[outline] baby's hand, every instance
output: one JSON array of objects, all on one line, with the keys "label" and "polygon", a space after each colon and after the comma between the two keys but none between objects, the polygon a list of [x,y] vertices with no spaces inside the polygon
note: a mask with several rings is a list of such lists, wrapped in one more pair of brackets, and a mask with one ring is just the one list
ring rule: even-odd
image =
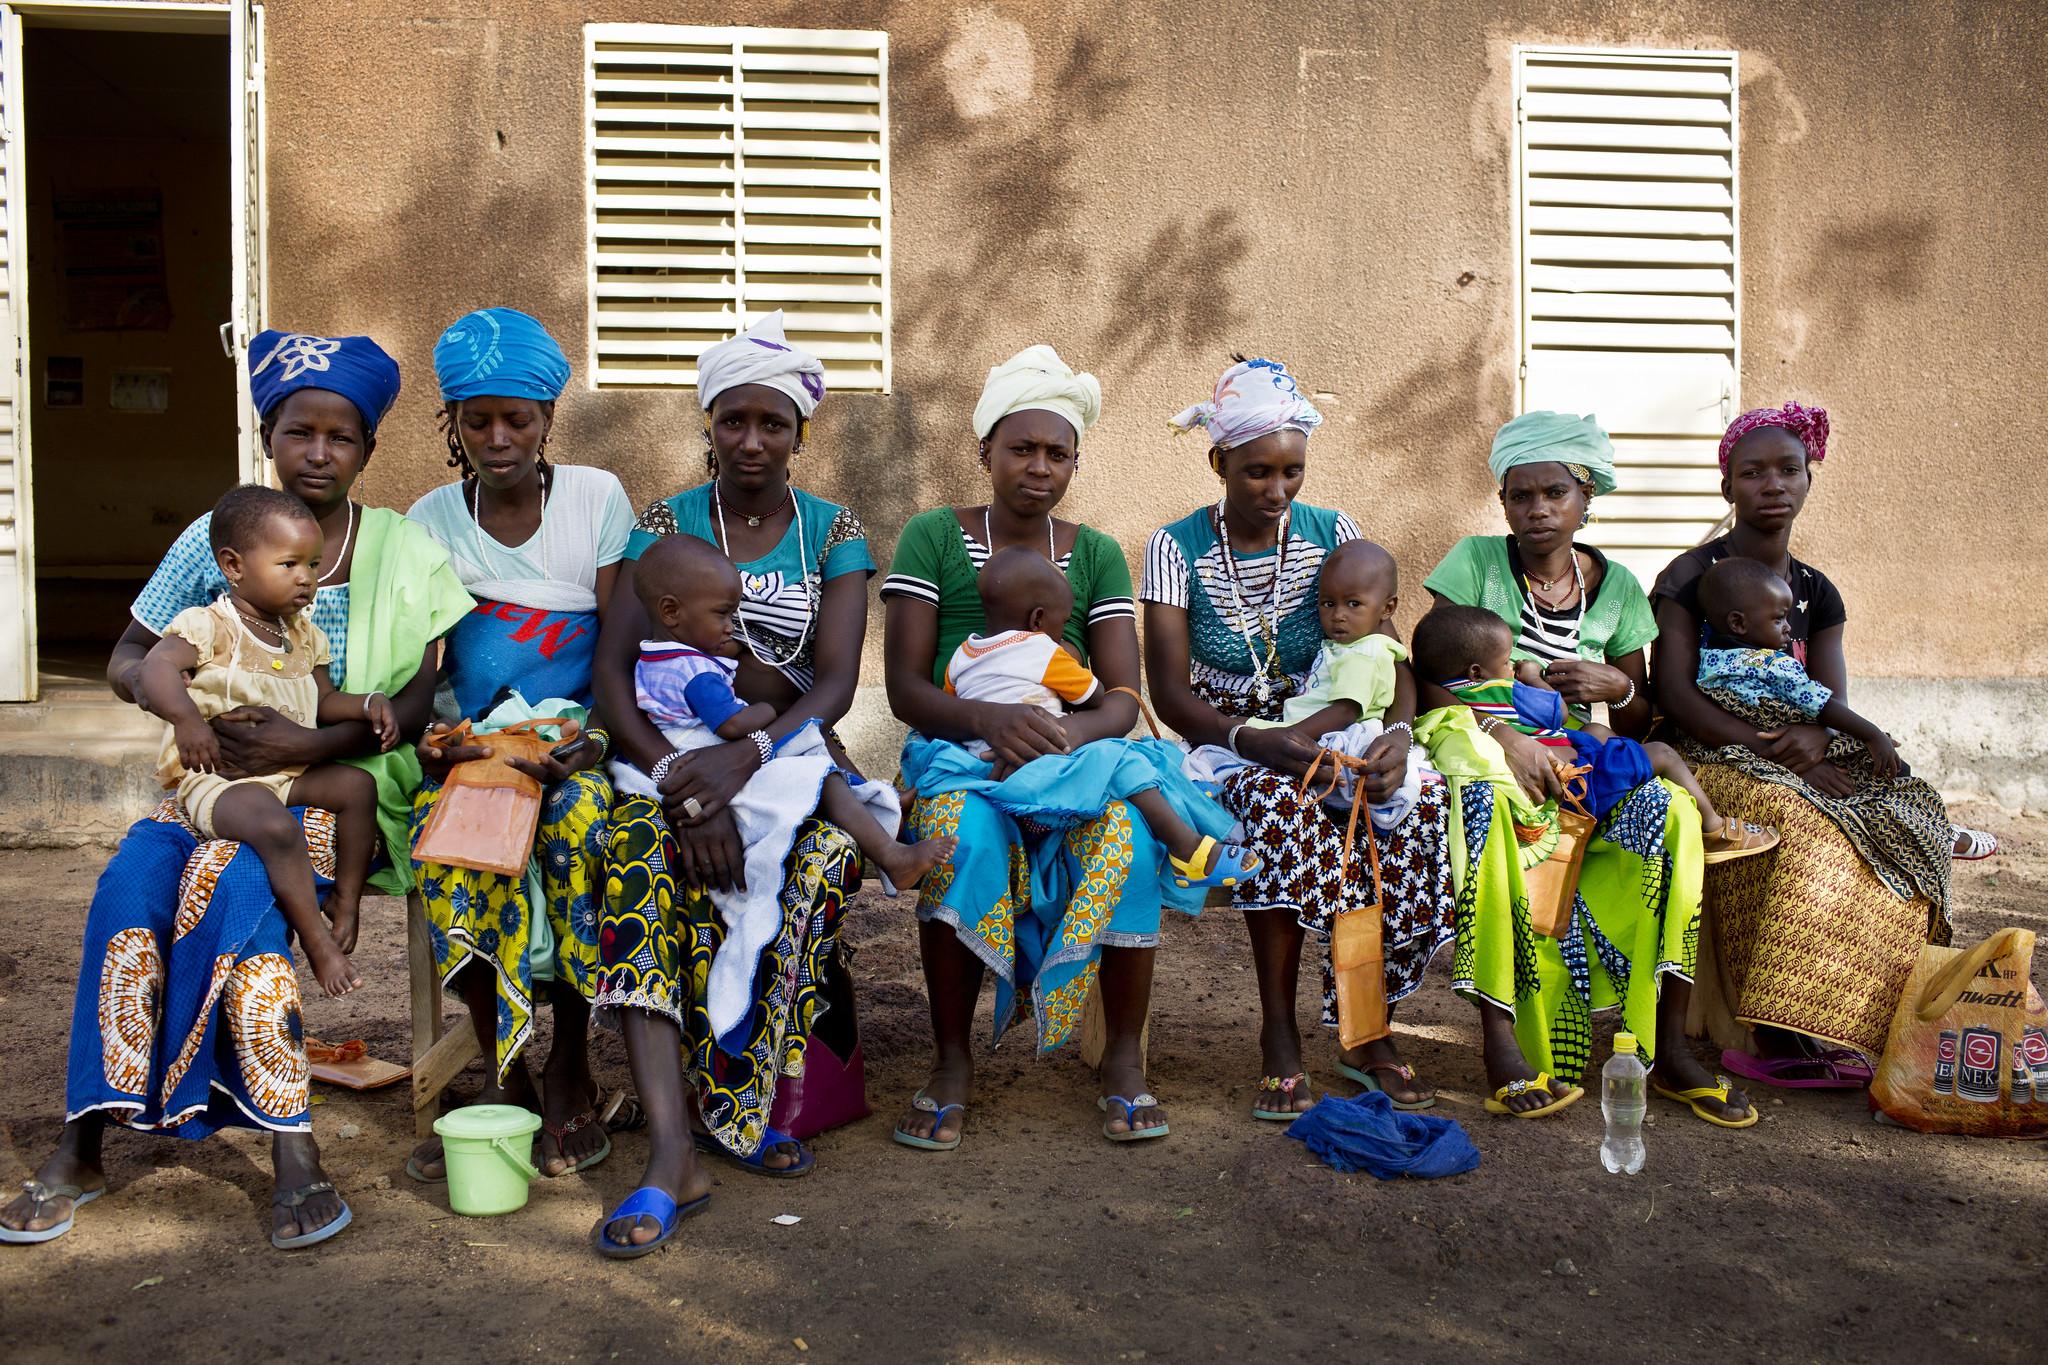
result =
[{"label": "baby's hand", "polygon": [[1875,734],[1866,743],[1875,773],[1879,778],[1888,780],[1896,776],[1900,767],[1900,762],[1895,744],[1888,735],[1880,731]]},{"label": "baby's hand", "polygon": [[1515,662],[1513,666],[1515,679],[1527,686],[1548,690],[1556,690],[1545,677],[1542,664],[1535,660],[1521,660]]},{"label": "baby's hand", "polygon": [[366,716],[380,742],[380,752],[388,752],[399,742],[400,734],[395,708],[390,700],[381,691],[371,694],[366,703]]},{"label": "baby's hand", "polygon": [[215,772],[220,764],[220,751],[218,738],[206,721],[195,716],[174,723],[174,731],[180,762],[188,772]]}]

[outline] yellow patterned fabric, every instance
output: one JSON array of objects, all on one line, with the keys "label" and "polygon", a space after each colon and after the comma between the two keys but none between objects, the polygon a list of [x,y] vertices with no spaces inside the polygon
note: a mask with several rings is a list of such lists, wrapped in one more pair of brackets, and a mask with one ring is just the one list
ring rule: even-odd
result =
[{"label": "yellow patterned fabric", "polygon": [[745,1046],[736,1052],[719,1047],[710,1030],[706,988],[712,962],[724,940],[725,926],[707,892],[678,884],[673,871],[679,857],[674,841],[655,801],[627,795],[612,808],[600,944],[604,970],[595,1001],[601,1022],[613,1023],[620,1008],[652,1011],[677,1022],[685,1061],[707,1130],[728,1150],[745,1157],[760,1150],[780,1078],[802,1076],[806,1043],[819,1008],[826,967],[834,954],[847,893],[858,884],[860,855],[850,836],[815,817],[800,825],[784,868],[781,928],[762,953],[755,975],[755,997],[744,1024]]},{"label": "yellow patterned fabric", "polygon": [[1751,1025],[1782,1028],[1874,1055],[1882,1052],[1896,1004],[1924,944],[1950,942],[1949,920],[1925,898],[1902,899],[1881,882],[1834,821],[1792,787],[1760,780],[1724,764],[1706,764],[1697,769],[1702,787],[1725,817],[1775,825],[1783,838],[1774,853],[1715,865],[1707,870],[1700,968],[1690,1023],[1724,1047],[1749,1050]]},{"label": "yellow patterned fabric", "polygon": [[[446,990],[456,972],[474,957],[489,965],[496,977],[496,1067],[502,1081],[531,1038],[534,982],[530,953],[532,916],[528,879],[413,860],[417,889],[425,909],[438,977]],[[597,945],[612,788],[602,772],[586,769],[545,790],[535,848],[540,899],[555,941],[551,978],[570,984],[587,999],[595,994],[600,967]],[[440,783],[428,779],[415,796],[410,840],[414,843],[442,792]]]}]

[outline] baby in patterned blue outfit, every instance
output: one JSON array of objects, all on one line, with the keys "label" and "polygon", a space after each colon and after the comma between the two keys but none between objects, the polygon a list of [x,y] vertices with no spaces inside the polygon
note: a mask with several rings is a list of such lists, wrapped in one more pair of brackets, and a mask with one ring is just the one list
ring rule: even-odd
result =
[{"label": "baby in patterned blue outfit", "polygon": [[1827,726],[1862,742],[1868,750],[1877,776],[1888,779],[1903,770],[1893,740],[1879,727],[1836,699],[1831,689],[1811,678],[1802,664],[1787,650],[1792,636],[1788,617],[1795,601],[1791,588],[1777,573],[1760,561],[1731,555],[1715,563],[1699,581],[1699,603],[1708,634],[1699,656],[1698,684],[1705,694],[1728,693],[1750,704],[1777,703],[1803,720]]}]

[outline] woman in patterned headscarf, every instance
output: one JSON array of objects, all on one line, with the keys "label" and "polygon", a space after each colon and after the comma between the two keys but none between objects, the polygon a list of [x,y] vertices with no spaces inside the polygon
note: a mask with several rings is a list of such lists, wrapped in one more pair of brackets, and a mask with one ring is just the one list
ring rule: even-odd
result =
[{"label": "woman in patterned headscarf", "polygon": [[1844,649],[1847,605],[1825,574],[1792,556],[1789,538],[1829,447],[1826,410],[1795,404],[1744,413],[1720,442],[1721,492],[1735,512],[1729,533],[1674,558],[1653,587],[1658,627],[1654,672],[1660,705],[1683,734],[1683,748],[1708,796],[1727,814],[1777,824],[1784,840],[1774,855],[1710,871],[1707,886],[1713,911],[1702,936],[1700,987],[1691,1021],[1724,1047],[1723,1065],[1758,1082],[1798,1088],[1856,1088],[1868,1083],[1899,996],[1922,944],[1948,942],[1949,859],[1971,852],[1971,832],[1953,829],[1938,793],[1917,777],[1876,780],[1856,745],[1839,743],[1818,724],[1771,724],[1727,696],[1704,694],[1697,682],[1699,651],[1709,641],[1698,600],[1699,581],[1711,565],[1732,555],[1760,560],[1792,587],[1791,649],[1813,679],[1843,696],[1849,681]]},{"label": "woman in patterned headscarf", "polygon": [[[740,570],[738,693],[779,712],[765,734],[775,741],[814,721],[829,729],[849,711],[858,682],[867,620],[865,585],[876,569],[858,516],[795,486],[791,475],[826,387],[823,363],[787,339],[779,310],[700,355],[698,395],[706,429],[708,481],[648,505],[633,530],[599,646],[597,691],[621,760],[653,778],[662,799],[622,795],[613,809],[602,932],[603,974],[597,997],[601,1021],[622,1027],[638,1095],[648,1112],[651,1149],[641,1185],[595,1232],[601,1255],[638,1255],[667,1238],[679,1215],[707,1197],[711,1176],[696,1163],[692,1143],[755,1174],[789,1179],[810,1173],[815,1157],[798,1139],[769,1125],[782,1080],[804,1075],[812,1019],[844,980],[836,948],[845,899],[858,887],[860,858],[849,835],[818,818],[801,827],[785,865],[782,930],[764,949],[743,1047],[733,1050],[712,1035],[706,990],[708,969],[727,932],[706,888],[729,889],[743,864],[737,827],[728,803],[763,761],[751,739],[680,754],[636,706],[633,668],[651,629],[634,585],[634,563],[659,537],[684,534],[716,545]],[[852,1055],[851,1031],[832,1038],[842,1059]],[[830,1014],[850,1027],[851,1011]],[[812,1057],[821,1070],[838,1059]]]},{"label": "woman in patterned headscarf", "polygon": [[[1391,831],[1374,830],[1385,900],[1373,911],[1373,879],[1362,856],[1344,860],[1345,830],[1299,782],[1318,749],[1292,731],[1249,724],[1280,717],[1285,699],[1303,686],[1322,642],[1316,590],[1322,563],[1339,545],[1363,538],[1349,515],[1297,501],[1320,416],[1279,361],[1241,358],[1220,377],[1211,399],[1172,418],[1174,428],[1207,432],[1210,465],[1223,485],[1220,500],[1155,532],[1147,550],[1144,578],[1147,674],[1160,716],[1191,744],[1225,746],[1252,764],[1227,777],[1221,799],[1245,824],[1247,845],[1265,857],[1265,866],[1235,891],[1235,905],[1246,913],[1260,995],[1262,1073],[1252,1112],[1258,1118],[1285,1122],[1314,1103],[1294,1014],[1304,931],[1328,942],[1337,916],[1353,911],[1381,915],[1386,998],[1391,1006],[1419,987],[1429,961],[1453,936],[1446,796],[1441,782],[1426,783],[1411,815]],[[1429,1107],[1435,1098],[1388,1036],[1338,1053],[1337,1071],[1408,1109]],[[1385,731],[1366,752],[1365,786],[1372,800],[1383,801],[1405,781],[1415,697],[1412,675],[1402,664]],[[1338,1024],[1334,973],[1323,956],[1322,1020]]]}]

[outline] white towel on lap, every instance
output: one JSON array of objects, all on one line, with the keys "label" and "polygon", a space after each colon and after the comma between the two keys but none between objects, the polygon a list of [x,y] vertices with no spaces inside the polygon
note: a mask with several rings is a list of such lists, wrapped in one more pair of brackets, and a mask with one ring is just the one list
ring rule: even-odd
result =
[{"label": "white towel on lap", "polygon": [[[744,848],[746,891],[710,893],[728,932],[708,972],[707,1007],[714,1036],[720,1039],[745,1020],[754,998],[753,983],[761,953],[780,932],[782,871],[799,826],[816,812],[825,779],[837,769],[817,726],[809,725],[785,739],[775,755],[756,772],[731,802]],[[845,775],[863,806],[892,835],[900,829],[901,811],[897,793],[891,784]],[[616,790],[655,798],[654,785],[640,769],[616,760],[610,765]],[[671,743],[685,749],[705,748],[722,742],[706,727],[696,723],[665,732]]]}]

